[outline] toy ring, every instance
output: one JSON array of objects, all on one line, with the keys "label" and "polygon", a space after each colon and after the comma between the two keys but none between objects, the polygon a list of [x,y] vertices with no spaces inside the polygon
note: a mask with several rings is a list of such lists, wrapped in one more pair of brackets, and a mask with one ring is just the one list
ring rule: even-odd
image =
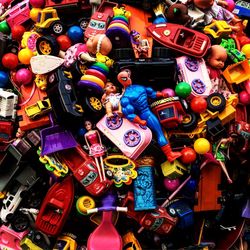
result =
[{"label": "toy ring", "polygon": [[81,77],[81,81],[88,80],[86,81],[91,81],[97,84],[101,87],[103,88],[105,87],[105,83],[99,78],[93,75],[84,75]]}]

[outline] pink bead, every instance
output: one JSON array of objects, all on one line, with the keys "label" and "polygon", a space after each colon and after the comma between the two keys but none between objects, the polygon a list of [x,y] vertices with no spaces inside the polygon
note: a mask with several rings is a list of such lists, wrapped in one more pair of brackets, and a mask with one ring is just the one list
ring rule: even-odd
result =
[{"label": "pink bead", "polygon": [[16,82],[17,80],[18,84],[22,85],[21,84],[27,85],[31,83],[33,76],[32,72],[30,70],[23,68],[21,69],[19,69],[16,73]]},{"label": "pink bead", "polygon": [[173,192],[174,191],[178,188],[180,184],[180,180],[178,179],[174,179],[164,178],[164,185],[166,189]]},{"label": "pink bead", "polygon": [[162,90],[163,93],[167,93],[169,97],[174,97],[176,95],[174,90],[170,88],[167,88]]},{"label": "pink bead", "polygon": [[231,12],[234,10],[235,6],[235,2],[232,0],[226,0],[226,1],[228,5],[226,9],[230,11]]},{"label": "pink bead", "polygon": [[244,90],[240,92],[239,95],[239,99],[242,104],[246,105],[250,104],[250,96],[246,90]]}]

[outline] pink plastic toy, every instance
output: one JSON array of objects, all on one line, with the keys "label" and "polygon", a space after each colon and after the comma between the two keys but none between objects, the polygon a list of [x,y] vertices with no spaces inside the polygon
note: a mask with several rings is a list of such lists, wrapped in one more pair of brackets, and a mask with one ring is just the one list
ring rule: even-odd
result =
[{"label": "pink plastic toy", "polygon": [[23,68],[19,69],[16,73],[16,80],[19,85],[23,85],[22,84],[26,85],[31,83],[33,76],[32,72],[29,70],[25,68]]},{"label": "pink plastic toy", "polygon": [[116,114],[113,118],[109,118],[105,115],[96,125],[99,130],[107,137],[122,151],[124,155],[134,160],[141,154],[150,143],[152,138],[152,134],[151,130],[147,127],[143,127],[138,124],[130,122],[125,118],[120,117]]}]

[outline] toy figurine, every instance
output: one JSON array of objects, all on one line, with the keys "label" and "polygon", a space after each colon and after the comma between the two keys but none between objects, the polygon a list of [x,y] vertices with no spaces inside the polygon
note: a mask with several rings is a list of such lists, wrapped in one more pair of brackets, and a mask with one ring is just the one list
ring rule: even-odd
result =
[{"label": "toy figurine", "polygon": [[226,49],[219,45],[212,45],[210,49],[209,50],[206,60],[207,64],[207,67],[210,79],[211,79],[212,87],[210,94],[217,92],[223,94],[226,99],[231,95],[231,93],[228,88],[224,80],[221,76],[224,65],[227,58],[227,53]]},{"label": "toy figurine", "polygon": [[149,45],[149,43],[147,39],[141,39],[141,37],[140,33],[134,30],[133,29],[130,33],[131,39],[132,44],[134,48],[138,51],[139,57],[146,58],[144,57],[148,57]]},{"label": "toy figurine", "polygon": [[[106,176],[105,176],[103,160],[103,156],[105,153],[105,148],[102,144],[101,138],[99,133],[97,130],[93,130],[93,125],[91,121],[87,120],[86,120],[84,124],[87,131],[84,136],[85,138],[86,143],[89,150],[89,155],[93,157],[94,157],[97,167],[101,182],[106,181]],[[99,163],[98,159],[100,159],[100,163]]]},{"label": "toy figurine", "polygon": [[155,91],[151,88],[138,85],[132,85],[131,74],[130,70],[126,69],[118,74],[117,78],[119,82],[123,85],[124,89],[124,93],[121,100],[122,111],[126,118],[131,121],[139,124],[143,126],[149,125],[148,126],[155,134],[157,138],[157,141],[159,145],[169,161],[171,162],[182,155],[178,152],[173,152],[168,141],[165,136],[160,123],[157,118],[150,109],[147,98],[149,97],[153,99],[162,97],[166,97],[165,93],[159,91]]},{"label": "toy figurine", "polygon": [[238,31],[238,27],[233,25],[235,25],[235,24],[241,21],[241,20],[237,18],[229,11],[223,7],[221,6],[225,6],[225,1],[219,0],[220,1],[214,0],[193,0],[193,2],[194,6],[200,9],[205,15],[204,17],[205,25],[207,25],[211,23],[215,20],[224,20],[229,23],[232,30],[237,31]]},{"label": "toy figurine", "polygon": [[[233,182],[229,175],[225,165],[225,161],[228,159],[230,159],[229,154],[229,149],[230,145],[233,140],[233,138],[231,137],[227,138],[222,138],[218,143],[214,143],[212,147],[213,149],[212,148],[214,155],[215,159],[218,161],[221,167],[227,178],[228,183],[230,184]],[[224,150],[227,150],[227,152],[225,155]]]},{"label": "toy figurine", "polygon": [[117,111],[115,112],[120,116],[122,116],[122,110],[120,102],[121,96],[121,94],[117,93],[117,89],[115,85],[111,82],[108,82],[105,84],[104,93],[101,100],[104,107],[105,107],[106,111],[107,117],[110,118],[114,116],[113,111]]}]

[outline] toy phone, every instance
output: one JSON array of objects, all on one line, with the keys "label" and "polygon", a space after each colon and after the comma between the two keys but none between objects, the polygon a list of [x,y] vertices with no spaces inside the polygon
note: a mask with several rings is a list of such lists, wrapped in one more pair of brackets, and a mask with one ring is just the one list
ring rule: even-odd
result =
[{"label": "toy phone", "polygon": [[121,118],[116,113],[113,118],[109,118],[105,115],[96,125],[98,129],[118,147],[122,151],[124,155],[130,158],[135,160],[145,149],[151,141],[152,137],[152,132],[147,126],[143,127],[137,124],[131,122],[125,118]]}]

